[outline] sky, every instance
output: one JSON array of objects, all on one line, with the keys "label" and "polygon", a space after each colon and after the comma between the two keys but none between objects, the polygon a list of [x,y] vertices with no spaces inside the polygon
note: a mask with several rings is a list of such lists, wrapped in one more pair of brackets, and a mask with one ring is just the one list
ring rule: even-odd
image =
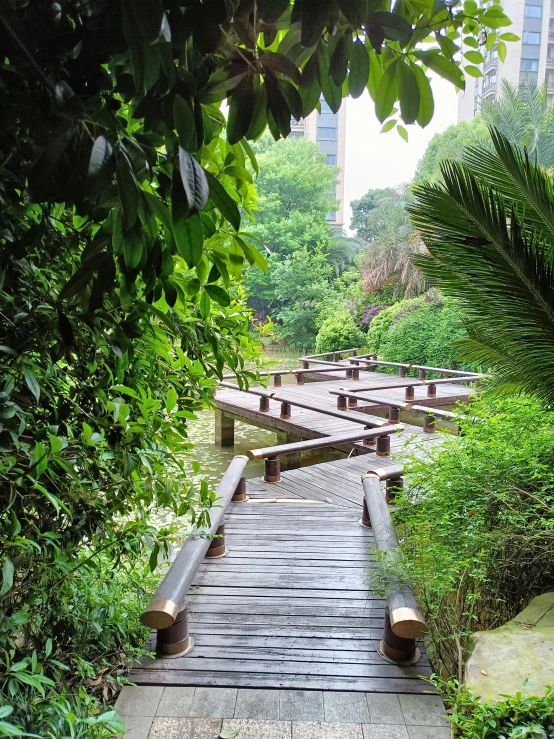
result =
[{"label": "sky", "polygon": [[381,126],[375,116],[373,103],[367,91],[358,99],[346,98],[345,191],[345,226],[349,227],[351,216],[350,202],[359,198],[370,189],[375,188],[393,187],[411,180],[428,143],[434,134],[443,131],[450,125],[456,123],[457,113],[457,93],[452,84],[435,77],[432,81],[435,103],[435,114],[430,124],[424,130],[416,125],[407,127],[409,134],[409,142],[405,143],[394,129],[388,133],[380,134]]}]

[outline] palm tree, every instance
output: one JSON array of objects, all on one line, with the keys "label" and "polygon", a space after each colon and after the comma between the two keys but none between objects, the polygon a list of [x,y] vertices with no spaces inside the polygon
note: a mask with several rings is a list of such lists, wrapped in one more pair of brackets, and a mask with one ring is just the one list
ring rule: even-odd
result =
[{"label": "palm tree", "polygon": [[355,258],[367,245],[363,239],[356,237],[349,237],[342,230],[336,233],[331,233],[330,242],[326,250],[327,260],[334,268],[336,277],[340,277],[343,272],[353,266]]},{"label": "palm tree", "polygon": [[385,190],[367,217],[376,236],[363,253],[360,265],[364,288],[368,292],[373,292],[392,282],[396,284],[396,295],[404,297],[409,297],[422,290],[423,282],[420,272],[413,266],[412,257],[424,251],[422,242],[411,223],[408,215],[407,206],[413,199],[410,185],[403,185],[398,188]]},{"label": "palm tree", "polygon": [[503,81],[500,97],[494,101],[484,101],[481,110],[483,118],[489,125],[494,127],[513,144],[524,147],[531,159],[536,161],[541,167],[552,167],[554,163],[554,109],[548,98],[548,88],[545,82],[539,86],[535,80],[529,80],[517,86]]},{"label": "palm tree", "polygon": [[533,392],[549,403],[554,402],[554,184],[544,169],[536,165],[525,150],[512,146],[504,135],[491,128],[492,150],[479,146],[467,149],[463,163],[447,162],[442,171],[444,183],[418,186],[415,190],[415,202],[409,209],[412,221],[421,234],[428,251],[414,260],[429,282],[460,302],[467,316],[468,338],[457,342],[462,357],[493,371],[505,387]]}]

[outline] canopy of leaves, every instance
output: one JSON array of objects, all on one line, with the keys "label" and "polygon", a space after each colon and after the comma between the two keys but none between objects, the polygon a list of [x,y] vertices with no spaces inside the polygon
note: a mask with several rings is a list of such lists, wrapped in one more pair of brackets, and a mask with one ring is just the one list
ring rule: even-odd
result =
[{"label": "canopy of leaves", "polygon": [[491,129],[494,152],[478,147],[467,149],[464,163],[451,162],[442,166],[443,185],[416,187],[416,202],[410,209],[412,220],[421,233],[430,254],[416,258],[416,262],[428,280],[446,294],[459,300],[467,317],[468,338],[459,341],[459,350],[465,358],[491,370],[506,385],[536,393],[549,403],[554,402],[554,381],[550,369],[554,360],[554,313],[552,297],[554,293],[554,194],[552,180],[543,170],[531,162],[524,151],[511,145],[498,131]]},{"label": "canopy of leaves", "polygon": [[445,131],[435,134],[429,143],[422,158],[419,162],[414,178],[414,183],[437,182],[441,176],[441,166],[446,160],[455,161],[461,160],[465,148],[470,145],[489,141],[488,130],[482,116],[476,116],[472,121],[461,121],[454,125],[449,126]]}]

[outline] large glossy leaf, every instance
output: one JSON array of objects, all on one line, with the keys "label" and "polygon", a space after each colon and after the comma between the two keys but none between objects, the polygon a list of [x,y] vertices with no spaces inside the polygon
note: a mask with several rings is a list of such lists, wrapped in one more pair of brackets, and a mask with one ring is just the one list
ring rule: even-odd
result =
[{"label": "large glossy leaf", "polygon": [[331,0],[300,0],[296,0],[295,5],[301,5],[301,42],[304,47],[312,47],[318,42],[324,29],[331,5]]},{"label": "large glossy leaf", "polygon": [[140,198],[139,188],[129,158],[120,154],[116,160],[116,169],[117,187],[121,205],[123,212],[123,221],[124,229],[128,229],[132,227],[137,218]]},{"label": "large glossy leaf", "polygon": [[420,104],[420,96],[418,83],[414,73],[410,65],[405,61],[403,57],[397,59],[396,68],[396,79],[397,93],[400,103],[401,116],[405,123],[410,124],[414,122],[419,114]]},{"label": "large glossy leaf", "polygon": [[219,286],[210,284],[207,284],[204,289],[209,296],[223,307],[229,306],[231,301],[229,295],[226,290]]},{"label": "large glossy leaf", "polygon": [[96,140],[93,145],[89,162],[88,175],[93,178],[100,175],[112,157],[113,150],[111,145],[104,136],[99,136]]},{"label": "large glossy leaf", "polygon": [[196,213],[187,218],[180,218],[174,222],[174,229],[177,248],[189,268],[195,267],[200,261],[202,257],[203,241],[203,235],[202,222],[198,213]]},{"label": "large glossy leaf", "polygon": [[394,105],[397,99],[396,72],[396,59],[385,69],[378,85],[376,93],[375,109],[378,120],[382,123],[391,113]]},{"label": "large glossy leaf", "polygon": [[195,128],[193,112],[188,102],[181,96],[181,95],[176,94],[174,99],[173,108],[173,113],[174,125],[178,135],[179,145],[186,150],[190,147],[191,139],[195,133]]},{"label": "large glossy leaf", "polygon": [[349,93],[352,97],[356,98],[360,96],[368,83],[370,67],[370,62],[367,50],[362,40],[358,38],[354,43],[350,60],[350,71],[348,79]]},{"label": "large glossy leaf", "polygon": [[465,82],[463,74],[457,64],[444,58],[438,50],[415,50],[412,54],[430,69],[440,76],[452,83],[460,89],[465,89]]},{"label": "large glossy leaf", "polygon": [[433,94],[430,82],[422,69],[418,65],[413,65],[412,69],[418,85],[420,96],[420,106],[417,118],[417,123],[422,127],[427,126],[432,119],[434,112],[434,101]]},{"label": "large glossy leaf", "polygon": [[218,179],[208,171],[205,172],[209,183],[209,197],[221,213],[231,224],[236,230],[240,229],[241,216],[236,202],[232,199]]},{"label": "large glossy leaf", "polygon": [[322,92],[326,102],[334,113],[338,112],[342,101],[342,89],[334,83],[330,75],[330,63],[327,50],[326,45],[320,42],[317,49],[318,71],[318,77]]},{"label": "large glossy leaf", "polygon": [[278,20],[288,7],[290,3],[290,0],[257,0],[256,3],[260,17],[267,23],[273,23]]},{"label": "large glossy leaf", "polygon": [[234,144],[240,141],[246,134],[251,125],[254,112],[254,96],[253,79],[251,75],[247,75],[233,91],[230,99],[227,126],[227,138],[230,144]]},{"label": "large glossy leaf", "polygon": [[199,211],[203,209],[207,202],[209,194],[208,184],[205,171],[192,156],[181,147],[179,147],[179,169],[188,204],[192,211]]},{"label": "large glossy leaf", "polygon": [[412,35],[412,28],[410,23],[400,14],[383,11],[378,11],[369,14],[366,21],[368,26],[374,25],[383,29],[386,38],[398,41],[402,47],[408,44]]}]

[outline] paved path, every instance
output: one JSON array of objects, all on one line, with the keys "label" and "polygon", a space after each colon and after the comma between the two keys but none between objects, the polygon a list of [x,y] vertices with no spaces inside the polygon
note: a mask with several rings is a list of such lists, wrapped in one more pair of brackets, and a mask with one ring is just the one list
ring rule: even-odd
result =
[{"label": "paved path", "polygon": [[127,739],[217,739],[221,732],[237,732],[236,739],[450,739],[450,731],[441,699],[434,695],[400,695],[322,691],[279,690],[191,687],[124,687],[116,705],[128,729]]}]

